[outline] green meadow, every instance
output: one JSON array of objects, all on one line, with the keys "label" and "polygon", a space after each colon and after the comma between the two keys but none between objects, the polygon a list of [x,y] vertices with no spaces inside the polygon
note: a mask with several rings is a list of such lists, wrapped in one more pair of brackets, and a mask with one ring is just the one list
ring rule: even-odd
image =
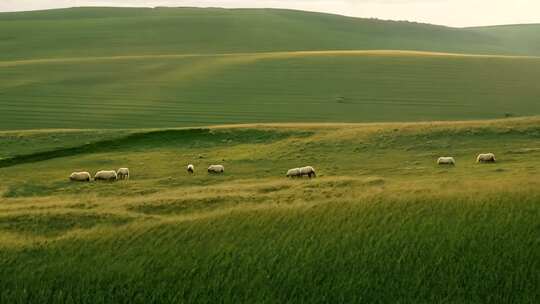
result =
[{"label": "green meadow", "polygon": [[540,48],[536,25],[458,29],[422,24],[350,18],[340,16],[281,10],[234,10],[178,8],[140,9],[79,8],[73,9],[0,14],[0,130],[11,130],[65,128],[91,129],[100,128],[163,128],[263,122],[373,122],[489,119],[540,114],[539,94]]},{"label": "green meadow", "polygon": [[[330,124],[284,124],[136,131],[105,131],[81,144],[80,140],[86,131],[21,131],[0,133],[0,139],[11,146],[0,161],[0,286],[1,303],[146,303],[199,302],[254,303],[306,302],[315,303],[340,302],[535,303],[539,300],[540,236],[540,120],[533,118],[448,123]],[[69,183],[68,176],[74,170],[114,169],[125,165],[131,169],[131,180],[113,183]],[[286,169],[304,165],[316,166],[318,179],[286,179]],[[475,164],[475,155],[488,151],[498,154],[497,164]],[[223,176],[207,175],[205,168],[214,163],[223,163],[227,171]],[[437,167],[436,158],[443,155],[455,156],[456,167]],[[45,138],[63,138],[56,147],[36,149]],[[193,177],[184,170],[190,162],[197,168]]]},{"label": "green meadow", "polygon": [[376,52],[313,52],[248,54],[205,56],[176,56],[85,59],[0,63],[0,129],[79,128],[151,128],[261,122],[347,122],[408,121],[486,119],[540,114],[540,85],[540,59],[441,55],[442,54],[380,51]]},{"label": "green meadow", "polygon": [[[267,9],[121,8],[79,8],[0,14],[0,303],[479,303],[540,303],[540,56],[539,25],[518,25],[460,29],[425,24],[364,19],[296,11]],[[76,183],[68,181],[73,171],[113,170],[127,166],[132,174],[129,181]],[[308,165],[315,167],[318,178],[287,179],[287,169]],[[497,163],[476,164],[477,154],[495,152]],[[454,156],[457,166],[439,166],[435,163],[440,156]],[[225,174],[209,175],[205,169],[212,164],[224,164]],[[185,172],[188,163],[196,166],[193,176]]]}]

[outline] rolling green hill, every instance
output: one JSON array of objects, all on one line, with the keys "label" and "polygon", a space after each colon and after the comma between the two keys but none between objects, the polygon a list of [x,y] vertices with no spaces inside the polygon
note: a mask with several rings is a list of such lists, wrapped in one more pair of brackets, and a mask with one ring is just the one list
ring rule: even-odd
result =
[{"label": "rolling green hill", "polygon": [[75,8],[45,11],[0,14],[0,60],[99,56],[183,54],[324,50],[374,50],[379,49],[414,50],[484,54],[527,55],[540,55],[538,25],[515,27],[511,34],[498,28],[460,29],[424,24],[353,18],[326,14],[297,11],[270,9],[232,9],[164,8]]},{"label": "rolling green hill", "polygon": [[540,24],[525,24],[523,25],[512,25],[496,26],[472,28],[468,29],[477,33],[492,36],[500,42],[508,46],[512,46],[517,51],[518,49],[521,54],[528,54],[538,56],[540,53],[540,40],[539,38]]},{"label": "rolling green hill", "polygon": [[[256,122],[351,122],[483,119],[540,114],[540,89],[536,80],[540,78],[540,58],[516,55],[538,55],[537,25],[460,29],[421,24],[352,18],[325,14],[273,9],[241,9],[237,10],[180,8],[137,9],[132,8],[77,8],[72,9],[0,14],[0,130],[55,128],[149,128]],[[489,56],[472,56],[468,54],[493,54]],[[457,56],[448,53],[466,53]]]},{"label": "rolling green hill", "polygon": [[0,129],[79,128],[149,128],[257,122],[350,122],[448,120],[504,117],[508,115],[523,116],[540,113],[540,88],[537,84],[540,77],[540,59],[522,58],[480,57],[388,52],[310,52],[226,55],[222,56],[161,56],[64,60],[0,64]]},{"label": "rolling green hill", "polygon": [[[538,303],[540,263],[540,118],[474,122],[430,123],[274,125],[188,129],[120,131],[22,131],[0,132],[0,208],[0,302],[5,303],[214,303],[327,303],[348,302],[389,303]],[[132,176],[128,182],[75,184],[67,180],[73,170],[94,171],[129,166]],[[317,179],[286,179],[287,168],[313,164],[318,172]],[[475,164],[476,154],[487,151],[497,153],[497,164]],[[458,164],[453,168],[435,166],[436,158],[443,155],[454,155]],[[207,175],[205,168],[212,163],[224,163],[226,171],[222,176]],[[195,175],[188,175],[183,168],[189,163],[195,164]]]}]

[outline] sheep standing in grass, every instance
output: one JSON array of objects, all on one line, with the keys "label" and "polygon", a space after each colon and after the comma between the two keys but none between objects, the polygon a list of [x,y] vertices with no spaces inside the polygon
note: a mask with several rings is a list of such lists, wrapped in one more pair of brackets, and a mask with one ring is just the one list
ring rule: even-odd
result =
[{"label": "sheep standing in grass", "polygon": [[295,169],[291,169],[287,171],[286,177],[291,178],[299,177],[301,176],[300,169],[301,168],[293,168]]},{"label": "sheep standing in grass", "polygon": [[308,166],[300,168],[300,176],[306,176],[306,174],[309,178],[316,177],[316,173],[314,168],[310,166]]},{"label": "sheep standing in grass", "polygon": [[441,157],[437,160],[437,164],[440,165],[446,165],[455,166],[455,159],[452,157]]},{"label": "sheep standing in grass", "polygon": [[194,165],[190,164],[187,166],[187,172],[191,174],[195,173],[194,172]]},{"label": "sheep standing in grass", "polygon": [[117,178],[120,180],[125,180],[123,179],[129,180],[130,175],[129,170],[128,168],[121,168],[117,170]]},{"label": "sheep standing in grass", "polygon": [[495,163],[496,161],[495,155],[492,153],[487,153],[483,154],[479,154],[477,157],[477,163]]},{"label": "sheep standing in grass", "polygon": [[118,177],[116,171],[112,170],[110,171],[99,171],[95,174],[94,179],[96,181],[116,181]]},{"label": "sheep standing in grass", "polygon": [[210,165],[208,169],[208,173],[216,174],[220,174],[224,173],[224,166],[222,165]]},{"label": "sheep standing in grass", "polygon": [[71,181],[84,182],[90,182],[91,178],[91,177],[90,173],[86,172],[74,172],[70,175],[70,179]]}]

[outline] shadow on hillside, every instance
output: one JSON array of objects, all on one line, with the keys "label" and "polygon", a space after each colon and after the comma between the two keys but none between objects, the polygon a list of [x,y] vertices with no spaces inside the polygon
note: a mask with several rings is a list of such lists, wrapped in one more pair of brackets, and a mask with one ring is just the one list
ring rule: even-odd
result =
[{"label": "shadow on hillside", "polygon": [[279,140],[284,139],[293,135],[298,136],[309,136],[313,132],[261,130],[257,129],[248,129],[244,130],[236,129],[232,129],[216,130],[204,128],[197,129],[165,130],[131,134],[122,138],[98,141],[74,147],[68,147],[22,155],[18,155],[0,160],[0,168],[4,168],[22,164],[43,161],[63,157],[67,157],[76,155],[108,152],[133,151],[149,150],[157,148],[167,147],[200,148],[243,144],[247,143],[252,144],[273,142]]}]

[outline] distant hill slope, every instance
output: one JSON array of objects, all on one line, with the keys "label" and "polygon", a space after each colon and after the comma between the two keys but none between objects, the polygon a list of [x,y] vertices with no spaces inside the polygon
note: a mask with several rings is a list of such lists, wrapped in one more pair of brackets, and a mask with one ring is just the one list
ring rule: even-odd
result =
[{"label": "distant hill slope", "polygon": [[516,53],[539,56],[540,52],[540,24],[525,24],[521,25],[509,25],[473,28],[469,28],[469,30],[481,34],[488,35],[499,41],[498,43],[504,45],[509,49],[514,49]]},{"label": "distant hill slope", "polygon": [[0,14],[0,60],[97,56],[197,53],[220,53],[274,51],[337,50],[389,49],[486,54],[540,55],[540,36],[536,34],[540,29],[539,25],[503,27],[459,29],[423,24],[353,18],[327,14],[275,9],[233,9],[165,8],[74,8],[42,11]]},{"label": "distant hill slope", "polygon": [[353,52],[326,51],[322,52],[295,52],[197,56],[154,56],[94,58],[0,63],[0,129],[81,128],[144,128],[263,122],[351,122],[452,120],[497,118],[540,114],[540,86],[540,59],[524,57],[487,57],[410,52],[359,51]]}]

